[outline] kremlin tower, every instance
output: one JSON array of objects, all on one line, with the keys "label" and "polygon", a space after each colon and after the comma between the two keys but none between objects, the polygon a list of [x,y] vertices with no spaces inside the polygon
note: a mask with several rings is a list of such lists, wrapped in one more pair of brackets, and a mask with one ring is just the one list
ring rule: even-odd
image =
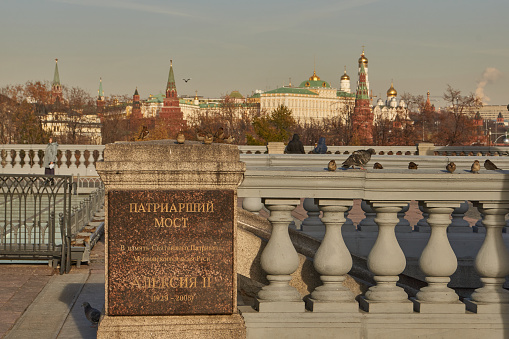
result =
[{"label": "kremlin tower", "polygon": [[105,103],[105,99],[103,90],[102,85],[102,78],[100,78],[100,82],[98,92],[98,96],[96,101],[97,111],[98,113],[102,113],[104,109]]},{"label": "kremlin tower", "polygon": [[142,117],[141,107],[140,102],[140,97],[137,88],[136,89],[133,96],[133,106],[131,116],[131,120],[136,119],[141,119]]},{"label": "kremlin tower", "polygon": [[359,80],[357,84],[357,87],[359,87],[360,81],[361,65],[365,66],[364,67],[365,73],[365,82],[368,93],[369,93],[370,88],[369,87],[368,68],[368,60],[365,56],[364,50],[364,46],[363,45],[363,50],[361,55],[359,59],[358,60],[358,64]]},{"label": "kremlin tower", "polygon": [[360,63],[359,84],[357,88],[354,110],[352,117],[353,137],[362,145],[369,145],[373,143],[373,114],[371,110],[369,94],[366,80],[367,76],[364,66],[364,63]]},{"label": "kremlin tower", "polygon": [[54,78],[52,83],[51,92],[51,103],[53,104],[56,102],[62,102],[63,100],[62,91],[62,87],[60,83],[58,68],[57,61],[58,63],[58,59],[55,59],[56,64],[55,65]]},{"label": "kremlin tower", "polygon": [[186,126],[186,122],[183,118],[183,113],[180,108],[179,103],[179,99],[177,96],[177,92],[172,64],[172,60],[170,60],[170,68],[166,90],[166,96],[163,101],[163,106],[159,115],[159,118],[167,123],[171,134],[174,134],[181,130]]}]

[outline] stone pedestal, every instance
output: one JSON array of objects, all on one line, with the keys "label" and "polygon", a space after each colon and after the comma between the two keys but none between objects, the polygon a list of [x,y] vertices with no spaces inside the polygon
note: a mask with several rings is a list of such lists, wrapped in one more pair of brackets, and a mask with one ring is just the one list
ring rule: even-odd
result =
[{"label": "stone pedestal", "polygon": [[285,148],[286,147],[284,143],[282,142],[269,142],[267,146],[268,154],[284,154]]},{"label": "stone pedestal", "polygon": [[434,155],[434,148],[435,148],[433,143],[424,142],[420,142],[422,143],[417,144],[417,147],[418,153],[420,156],[427,155]]},{"label": "stone pedestal", "polygon": [[245,338],[245,324],[237,312],[236,251],[236,190],[242,180],[246,165],[239,161],[238,149],[233,145],[215,144],[206,145],[196,142],[178,144],[172,140],[142,142],[124,142],[106,145],[103,162],[97,162],[97,170],[106,187],[106,288],[105,315],[98,329],[98,338],[155,338],[172,336],[178,338]]}]

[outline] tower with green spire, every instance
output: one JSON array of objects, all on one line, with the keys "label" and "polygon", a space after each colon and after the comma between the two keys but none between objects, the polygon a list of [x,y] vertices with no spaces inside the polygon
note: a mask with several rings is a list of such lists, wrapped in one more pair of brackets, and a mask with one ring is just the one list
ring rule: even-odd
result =
[{"label": "tower with green spire", "polygon": [[58,59],[55,59],[55,65],[54,76],[52,84],[51,95],[51,103],[53,104],[55,103],[63,100],[62,91],[62,87],[60,83],[60,81],[58,69]]},{"label": "tower with green spire", "polygon": [[373,114],[370,105],[370,100],[368,90],[366,83],[366,73],[363,62],[361,64],[361,68],[359,74],[359,81],[357,89],[354,110],[352,117],[353,133],[354,133],[353,137],[359,144],[366,145],[371,145],[373,142]]},{"label": "tower with green spire", "polygon": [[172,60],[170,60],[170,67],[166,89],[166,96],[163,101],[163,106],[159,115],[159,118],[163,120],[167,123],[171,135],[175,134],[180,131],[186,126],[186,122],[183,118],[183,113],[180,108],[179,103],[179,99],[177,95],[177,89],[176,87],[174,73],[172,65]]},{"label": "tower with green spire", "polygon": [[100,82],[98,91],[98,95],[96,103],[97,107],[97,112],[103,112],[105,104],[105,100],[104,93],[102,85],[102,78],[100,78]]}]

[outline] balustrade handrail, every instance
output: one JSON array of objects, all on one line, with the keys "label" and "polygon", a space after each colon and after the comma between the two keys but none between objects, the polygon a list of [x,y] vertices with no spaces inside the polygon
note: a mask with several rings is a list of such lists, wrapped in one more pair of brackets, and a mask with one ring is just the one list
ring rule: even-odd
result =
[{"label": "balustrade handrail", "polygon": [[498,201],[503,200],[509,201],[509,171],[493,171],[481,170],[479,174],[474,174],[464,171],[459,171],[451,174],[443,170],[424,169],[420,170],[378,170],[370,169],[366,170],[354,169],[331,172],[320,168],[276,167],[248,167],[238,191],[238,197],[258,197],[299,198],[303,197],[314,198],[333,198],[375,200],[396,200],[403,201],[432,199],[443,201],[453,200],[462,201],[469,200],[473,201],[486,200]]}]

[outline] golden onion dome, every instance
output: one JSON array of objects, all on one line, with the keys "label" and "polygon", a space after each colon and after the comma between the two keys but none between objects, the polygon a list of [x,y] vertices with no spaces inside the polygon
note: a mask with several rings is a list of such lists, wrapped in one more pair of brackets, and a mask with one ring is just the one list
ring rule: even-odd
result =
[{"label": "golden onion dome", "polygon": [[312,76],[308,79],[311,81],[320,81],[320,77],[319,77],[316,75],[316,71],[314,71],[313,76]]},{"label": "golden onion dome", "polygon": [[397,96],[397,92],[393,86],[393,84],[391,81],[391,86],[387,91],[387,96],[388,98],[392,97],[396,97]]},{"label": "golden onion dome", "polygon": [[350,80],[350,77],[347,75],[346,70],[346,65],[345,68],[344,73],[341,77],[341,80]]},{"label": "golden onion dome", "polygon": [[368,59],[365,57],[364,50],[363,51],[359,59],[358,58],[359,67],[361,63],[365,63],[364,64],[366,67],[368,63]]}]

